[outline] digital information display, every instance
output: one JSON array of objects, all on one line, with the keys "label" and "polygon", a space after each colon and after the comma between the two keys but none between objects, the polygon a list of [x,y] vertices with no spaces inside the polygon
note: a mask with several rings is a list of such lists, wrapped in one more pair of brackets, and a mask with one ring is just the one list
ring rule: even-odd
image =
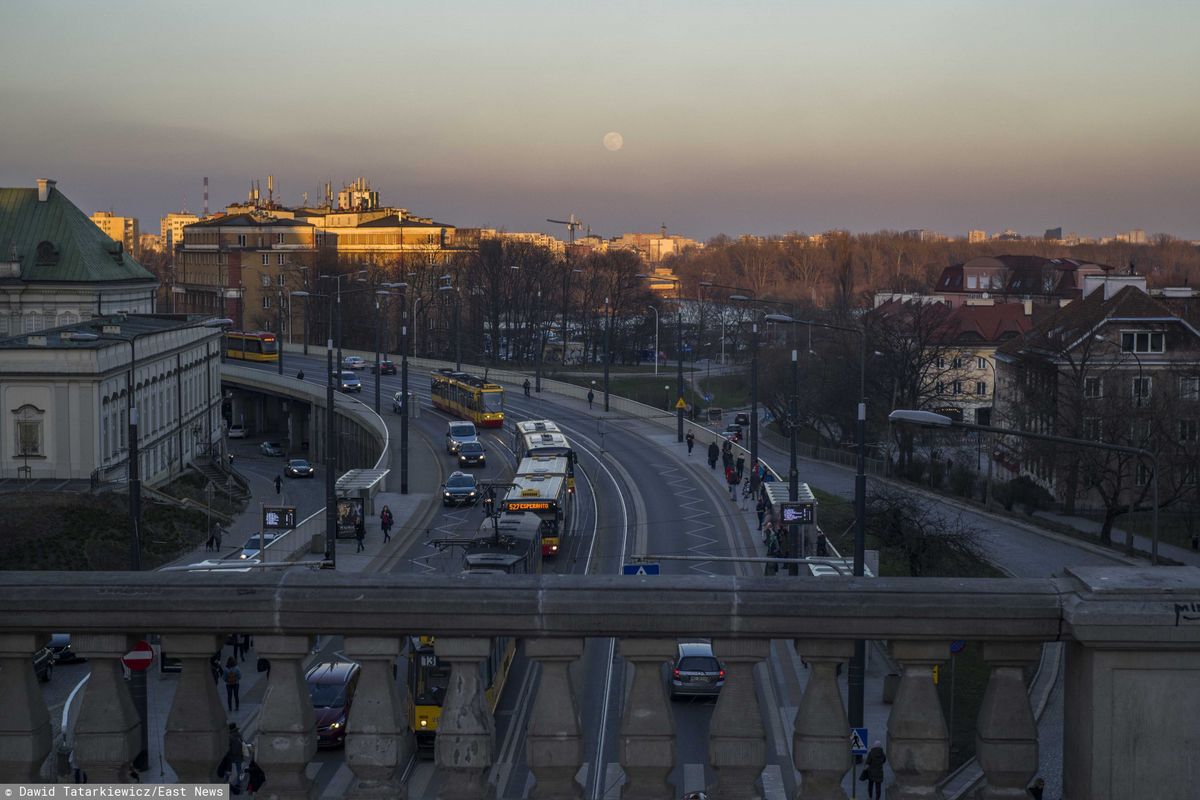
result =
[{"label": "digital information display", "polygon": [[811,503],[797,503],[788,502],[780,504],[781,520],[783,524],[814,524],[814,505]]},{"label": "digital information display", "polygon": [[292,506],[284,506],[280,507],[263,507],[262,526],[264,530],[288,530],[296,528],[296,508]]}]

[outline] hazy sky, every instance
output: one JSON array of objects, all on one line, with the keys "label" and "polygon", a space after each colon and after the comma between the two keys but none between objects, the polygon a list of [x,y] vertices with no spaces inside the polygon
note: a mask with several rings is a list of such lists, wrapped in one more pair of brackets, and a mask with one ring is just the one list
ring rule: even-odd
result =
[{"label": "hazy sky", "polygon": [[[659,227],[701,239],[719,233],[929,228],[953,234],[976,228],[1037,233],[1054,226],[1096,236],[1137,227],[1200,239],[1200,2],[1106,0],[863,2],[659,2],[285,2],[0,2],[5,67],[0,72],[0,186],[33,185],[36,177],[52,177],[85,212],[104,209],[137,216],[147,232],[166,211],[202,208],[202,177],[209,176],[212,208],[245,198],[250,179],[273,174],[283,203],[319,198],[322,184],[366,176],[388,203],[456,225],[566,233],[544,219],[575,213],[602,236]],[[603,137],[612,130],[624,136],[621,150],[606,150]]]}]

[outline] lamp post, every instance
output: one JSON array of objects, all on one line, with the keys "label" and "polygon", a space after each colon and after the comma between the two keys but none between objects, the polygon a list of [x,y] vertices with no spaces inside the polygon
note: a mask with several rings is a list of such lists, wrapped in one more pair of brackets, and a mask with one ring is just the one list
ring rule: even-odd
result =
[{"label": "lamp post", "polygon": [[390,289],[399,289],[401,293],[399,306],[401,310],[400,341],[401,365],[401,444],[401,494],[408,494],[408,454],[409,418],[410,413],[408,387],[407,307],[405,294],[408,287],[408,283],[400,282],[381,284]]},{"label": "lamp post", "polygon": [[[564,367],[567,365],[567,354],[569,338],[569,322],[568,324],[570,277],[573,274],[582,274],[583,270],[576,268],[565,268],[563,274],[563,288],[562,297],[563,301],[562,328],[562,351],[561,362]],[[567,266],[571,262],[567,259]]]},{"label": "lamp post", "polygon": [[654,375],[658,376],[659,336],[659,313],[657,307],[648,305],[647,307],[654,312],[655,320],[654,354]]},{"label": "lamp post", "polygon": [[541,369],[545,338],[545,332],[541,320],[542,309],[541,305],[542,297],[542,293],[539,286],[536,294],[535,317],[535,327],[537,334],[537,348],[534,354],[535,360],[535,392],[540,394],[541,390]]},{"label": "lamp post", "polygon": [[[364,269],[349,273],[324,274],[318,276],[318,280],[334,280],[336,285],[336,304],[337,312],[335,316],[336,330],[332,332],[331,336],[336,337],[337,355],[337,362],[339,370],[343,364],[341,326],[341,314],[340,310],[342,290],[342,280],[346,278],[352,278],[359,280],[358,276],[367,274],[367,270]],[[331,368],[330,372],[331,378],[333,373]]]},{"label": "lamp post", "polygon": [[606,295],[604,305],[605,319],[604,362],[603,384],[604,404],[604,410],[607,414],[610,406],[610,354],[611,332],[610,298]]},{"label": "lamp post", "polygon": [[[684,396],[683,346],[682,297],[682,281],[678,277],[640,273],[635,276],[651,280],[663,280],[674,283],[676,287],[677,317],[677,397],[681,401]],[[677,402],[676,414],[677,418],[677,442],[684,442],[684,408]]]},{"label": "lamp post", "polygon": [[375,371],[374,392],[374,408],[376,415],[380,413],[381,404],[380,400],[382,372],[381,359],[381,337],[382,319],[380,297],[386,297],[391,294],[385,290],[375,290],[375,313],[376,311],[374,366]]},{"label": "lamp post", "polygon": [[284,353],[282,333],[283,333],[283,299],[284,295],[281,287],[277,292],[277,311],[276,342],[278,373],[282,377],[284,368]]},{"label": "lamp post", "polygon": [[[455,297],[455,348],[456,372],[461,372],[461,290],[456,286],[447,284],[442,286],[438,287],[439,291],[448,292],[453,292]],[[443,279],[450,280],[450,275],[443,275]]]},{"label": "lamp post", "polygon": [[334,389],[335,376],[333,359],[334,347],[333,331],[340,330],[340,325],[334,326],[333,316],[340,307],[340,302],[335,303],[335,299],[332,295],[311,293],[306,291],[292,292],[293,296],[318,297],[328,300],[330,308],[330,336],[327,340],[326,418],[324,452],[324,461],[326,473],[326,529],[325,560],[329,562],[332,568],[336,568],[336,462],[334,447],[337,440]]}]

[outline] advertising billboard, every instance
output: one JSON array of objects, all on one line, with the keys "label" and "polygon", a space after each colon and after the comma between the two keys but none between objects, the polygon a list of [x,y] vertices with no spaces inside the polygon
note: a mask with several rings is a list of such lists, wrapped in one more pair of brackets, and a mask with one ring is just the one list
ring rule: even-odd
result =
[{"label": "advertising billboard", "polygon": [[363,499],[359,497],[344,497],[337,499],[337,523],[336,534],[338,538],[354,538],[358,524],[365,524]]}]

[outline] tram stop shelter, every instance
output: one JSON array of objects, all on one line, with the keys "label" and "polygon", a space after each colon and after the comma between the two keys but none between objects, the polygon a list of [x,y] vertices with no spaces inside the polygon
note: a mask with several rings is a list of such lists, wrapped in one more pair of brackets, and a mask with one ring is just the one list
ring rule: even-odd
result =
[{"label": "tram stop shelter", "polygon": [[765,482],[760,485],[760,495],[766,507],[768,516],[779,524],[786,523],[784,511],[785,504],[794,512],[794,504],[799,504],[802,508],[807,507],[808,511],[802,518],[812,521],[796,524],[789,524],[788,551],[796,557],[803,557],[815,554],[817,537],[820,532],[816,514],[818,502],[807,483],[798,483],[796,502],[790,501],[788,485],[782,481]]},{"label": "tram stop shelter", "polygon": [[386,478],[391,469],[384,468],[372,468],[368,469],[351,469],[338,478],[335,487],[335,494],[337,498],[360,498],[365,513],[369,516],[375,516],[374,499],[377,494],[386,490]]}]

